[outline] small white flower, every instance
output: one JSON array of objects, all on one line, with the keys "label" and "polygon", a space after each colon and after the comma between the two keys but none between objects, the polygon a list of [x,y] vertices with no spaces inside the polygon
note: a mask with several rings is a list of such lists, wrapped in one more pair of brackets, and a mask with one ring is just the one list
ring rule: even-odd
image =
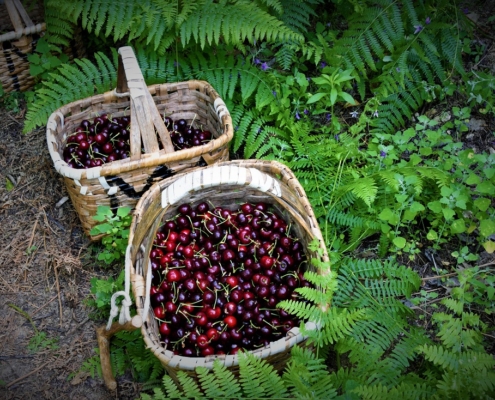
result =
[{"label": "small white flower", "polygon": [[358,118],[359,113],[357,111],[353,111],[351,112],[350,113],[351,117],[354,118]]},{"label": "small white flower", "polygon": [[373,113],[373,117],[378,117],[379,115],[378,110],[375,110]]}]

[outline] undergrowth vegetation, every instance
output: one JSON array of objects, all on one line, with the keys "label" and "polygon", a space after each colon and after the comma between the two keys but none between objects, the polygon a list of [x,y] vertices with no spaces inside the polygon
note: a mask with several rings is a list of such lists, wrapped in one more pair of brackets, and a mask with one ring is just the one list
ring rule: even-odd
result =
[{"label": "undergrowth vegetation", "polygon": [[[493,117],[495,78],[487,71],[465,69],[466,45],[472,41],[472,26],[458,3],[445,0],[303,0],[140,1],[78,0],[62,5],[54,0],[45,0],[47,11],[48,43],[61,44],[70,37],[74,24],[84,28],[94,48],[94,57],[56,66],[48,72],[29,98],[25,132],[44,125],[50,113],[64,104],[115,88],[118,46],[132,44],[148,84],[199,79],[208,80],[223,97],[232,115],[235,131],[231,151],[241,157],[278,160],[291,168],[303,185],[315,211],[330,254],[330,264],[315,266],[332,273],[312,277],[325,294],[301,293],[311,305],[288,301],[282,304],[289,312],[318,322],[319,329],[306,331],[316,351],[295,347],[286,369],[279,375],[263,361],[246,354],[241,361],[239,378],[217,364],[212,371],[199,370],[199,383],[180,373],[176,382],[166,375],[158,382],[163,370],[136,333],[119,334],[112,348],[114,372],[121,375],[129,365],[139,382],[154,381],[156,386],[141,398],[325,398],[348,399],[495,398],[495,361],[493,357],[495,285],[494,265],[479,265],[479,254],[495,252],[495,153],[467,147],[463,141],[473,114]],[[110,298],[119,280],[94,280],[90,304],[105,314]],[[434,277],[421,278],[416,267],[421,253],[430,255]],[[433,279],[443,291],[440,299],[423,285]],[[84,368],[97,373],[98,357],[85,362]],[[359,258],[354,250],[365,248],[372,259]],[[422,112],[434,106],[442,111],[434,115]],[[329,306],[324,312],[319,306],[322,295]],[[444,264],[437,261],[446,254],[451,256]],[[120,256],[112,254],[108,263]]]}]

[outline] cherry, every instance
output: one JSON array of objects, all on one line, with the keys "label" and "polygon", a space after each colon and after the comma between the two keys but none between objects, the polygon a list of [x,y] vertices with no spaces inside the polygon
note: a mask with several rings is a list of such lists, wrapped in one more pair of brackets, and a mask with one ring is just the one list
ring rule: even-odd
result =
[{"label": "cherry", "polygon": [[196,206],[196,212],[199,214],[204,214],[209,211],[209,207],[208,203],[204,202],[200,203]]},{"label": "cherry", "polygon": [[204,358],[205,357],[215,354],[215,350],[213,346],[207,346],[206,348],[202,349],[201,354]]},{"label": "cherry", "polygon": [[232,301],[230,301],[225,304],[223,309],[225,314],[229,315],[233,315],[236,312],[237,308],[237,304]]},{"label": "cherry", "polygon": [[206,313],[199,311],[196,315],[196,324],[199,326],[204,326],[208,323],[208,319],[206,315]]},{"label": "cherry", "polygon": [[179,271],[175,269],[170,269],[167,273],[166,278],[168,282],[177,282],[181,280],[181,275]]},{"label": "cherry", "polygon": [[268,269],[269,269],[274,265],[275,261],[275,259],[274,258],[267,255],[265,255],[261,257],[260,264],[263,268]]},{"label": "cherry", "polygon": [[171,333],[171,329],[168,323],[164,322],[160,324],[159,331],[162,335],[167,336],[169,336]]},{"label": "cherry", "polygon": [[209,346],[209,340],[207,335],[199,335],[196,341],[197,346],[201,349],[203,349]]},{"label": "cherry", "polygon": [[173,302],[171,301],[167,301],[164,306],[166,312],[173,314],[174,313],[177,311],[177,305]]},{"label": "cherry", "polygon": [[[291,236],[284,221],[275,213],[270,211],[267,203],[245,203],[236,210],[224,207],[211,207],[206,201],[195,205],[191,204],[180,204],[177,208],[177,215],[172,219],[165,221],[156,234],[150,254],[152,270],[156,271],[152,279],[153,284],[150,294],[163,345],[173,346],[171,350],[180,355],[193,357],[236,352],[239,348],[252,349],[266,345],[282,336],[300,321],[277,307],[280,301],[297,298],[296,288],[311,285],[304,279],[302,266],[306,261],[301,243]],[[86,157],[76,143],[75,150],[64,150],[64,157]],[[108,130],[117,129],[109,123]],[[161,327],[166,318],[168,326]],[[185,137],[191,133],[186,127]]]},{"label": "cherry", "polygon": [[153,312],[154,310],[154,315],[159,319],[164,319],[165,317],[165,310],[163,306],[156,306],[158,307],[154,307]]},{"label": "cherry", "polygon": [[220,307],[213,307],[215,308],[210,308],[206,309],[206,316],[207,316],[209,320],[214,320],[218,319],[221,315],[221,311]]}]

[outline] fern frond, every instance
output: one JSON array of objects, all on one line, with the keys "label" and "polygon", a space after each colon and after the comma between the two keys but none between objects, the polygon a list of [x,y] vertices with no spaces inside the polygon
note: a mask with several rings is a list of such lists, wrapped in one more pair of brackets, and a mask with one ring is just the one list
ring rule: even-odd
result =
[{"label": "fern frond", "polygon": [[315,357],[317,356],[309,350],[295,346],[291,352],[292,357],[284,373],[283,378],[287,387],[295,398],[308,399],[331,399],[336,397],[337,393],[327,369],[325,363],[324,359]]},{"label": "fern frond", "polygon": [[239,358],[239,378],[245,397],[252,398],[268,397],[269,398],[287,398],[287,391],[280,376],[276,372],[272,365],[269,364],[265,361],[256,357],[251,353],[243,353]]},{"label": "fern frond", "polygon": [[190,398],[202,397],[201,389],[195,380],[191,376],[187,375],[184,371],[180,370],[177,374],[177,378],[179,382],[181,388],[183,392],[183,397]]},{"label": "fern frond", "polygon": [[96,53],[95,56],[97,62],[97,66],[91,65],[89,61],[82,61],[77,62],[77,67],[69,64],[63,64],[53,73],[49,73],[50,79],[43,81],[42,85],[35,91],[34,99],[28,106],[24,128],[24,132],[28,132],[38,126],[45,125],[48,118],[53,111],[65,104],[78,100],[82,98],[91,96],[98,92],[108,91],[116,83],[116,58],[112,62],[104,53]]},{"label": "fern frond", "polygon": [[165,374],[163,377],[162,382],[163,386],[166,391],[167,397],[171,399],[178,399],[183,398],[183,395],[181,391],[174,381],[169,375]]}]

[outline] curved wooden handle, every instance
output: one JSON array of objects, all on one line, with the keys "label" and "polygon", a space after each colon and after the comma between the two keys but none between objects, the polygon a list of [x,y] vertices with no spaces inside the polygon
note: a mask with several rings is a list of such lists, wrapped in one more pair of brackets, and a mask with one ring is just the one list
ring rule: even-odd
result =
[{"label": "curved wooden handle", "polygon": [[117,384],[112,372],[110,356],[110,341],[112,336],[116,333],[123,330],[130,331],[134,331],[142,326],[142,320],[140,316],[136,315],[129,321],[123,325],[117,322],[112,323],[110,330],[106,330],[106,326],[102,326],[96,329],[97,338],[100,354],[100,360],[104,381],[107,388],[112,391],[116,390]]},{"label": "curved wooden handle", "polygon": [[130,97],[131,118],[130,145],[131,160],[137,160],[141,158],[141,145],[143,145],[146,153],[154,153],[159,151],[159,145],[156,137],[155,128],[158,133],[164,149],[168,153],[174,153],[174,148],[169,133],[148,89],[133,50],[129,45],[118,49],[119,55],[118,73],[117,84],[117,92],[124,92],[129,91]]}]

